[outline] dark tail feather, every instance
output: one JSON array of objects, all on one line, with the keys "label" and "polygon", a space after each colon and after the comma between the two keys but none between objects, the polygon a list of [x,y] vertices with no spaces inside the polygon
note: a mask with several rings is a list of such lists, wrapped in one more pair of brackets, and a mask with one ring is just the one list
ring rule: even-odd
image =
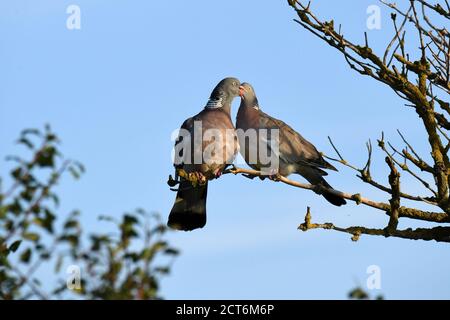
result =
[{"label": "dark tail feather", "polygon": [[[327,201],[336,206],[341,206],[346,204],[347,203],[345,199],[332,193],[324,192],[322,195]],[[321,180],[320,184],[325,187],[331,189],[333,189],[326,181],[325,179],[321,178]]]},{"label": "dark tail feather", "polygon": [[336,206],[341,206],[346,204],[347,203],[345,199],[334,194],[328,193],[324,193],[323,195],[326,200],[332,204]]},{"label": "dark tail feather", "polygon": [[[311,184],[316,185],[320,185],[329,189],[333,189],[326,181],[322,176],[322,173],[318,171],[314,170],[305,170],[299,174],[303,175]],[[322,195],[327,201],[336,206],[341,206],[346,204],[347,203],[344,198],[328,192],[326,192],[322,193]]]},{"label": "dark tail feather", "polygon": [[173,207],[170,213],[168,221],[168,226],[174,229],[186,231],[191,231],[195,229],[204,227],[206,223],[206,210],[207,188],[207,183],[203,186],[193,187],[191,183],[187,181],[182,181],[179,186],[179,190]]}]

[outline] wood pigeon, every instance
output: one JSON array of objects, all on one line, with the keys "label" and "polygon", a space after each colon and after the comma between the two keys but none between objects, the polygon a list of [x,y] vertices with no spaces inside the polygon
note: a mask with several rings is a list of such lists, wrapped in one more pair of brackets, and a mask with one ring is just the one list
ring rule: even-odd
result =
[{"label": "wood pigeon", "polygon": [[[333,188],[322,178],[328,174],[323,169],[328,169],[337,171],[337,169],[326,161],[313,145],[288,125],[282,121],[274,118],[261,111],[255,92],[252,86],[247,83],[243,83],[240,88],[241,94],[241,102],[237,117],[236,126],[240,147],[240,151],[248,165],[256,170],[262,170],[263,166],[260,159],[260,148],[266,148],[276,154],[277,160],[277,165],[275,172],[286,177],[293,173],[299,174],[314,185],[320,185],[327,188]],[[333,194],[324,192],[322,195],[332,204],[338,206],[346,204],[346,201],[342,198]],[[261,137],[264,128],[266,132],[277,128],[277,148],[273,148],[272,142],[268,133]],[[250,129],[255,129],[257,137],[257,141],[249,141],[245,133]]]},{"label": "wood pigeon", "polygon": [[230,115],[232,100],[240,94],[240,81],[235,78],[225,78],[217,84],[203,110],[196,115],[188,119],[182,124],[179,135],[175,144],[175,152],[174,165],[176,169],[183,169],[186,173],[195,174],[201,183],[194,186],[191,182],[181,177],[176,199],[168,219],[168,226],[178,230],[189,231],[203,227],[206,223],[206,204],[208,181],[219,177],[227,166],[233,163],[238,149],[238,144],[234,126]]}]

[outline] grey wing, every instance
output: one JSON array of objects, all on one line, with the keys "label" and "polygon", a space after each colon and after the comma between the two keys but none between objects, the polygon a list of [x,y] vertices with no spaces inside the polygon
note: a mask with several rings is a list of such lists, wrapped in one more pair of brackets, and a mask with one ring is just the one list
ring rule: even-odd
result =
[{"label": "grey wing", "polygon": [[182,168],[184,164],[187,160],[188,152],[186,152],[187,148],[190,148],[191,144],[190,140],[192,135],[191,134],[193,130],[194,126],[194,118],[192,117],[185,120],[180,128],[180,130],[177,138],[175,142],[174,150],[175,148],[174,160],[174,164],[175,168]]},{"label": "grey wing", "polygon": [[[260,127],[268,129],[279,129],[279,150],[280,158],[287,163],[304,165],[314,167],[319,170],[319,168],[326,169],[337,170],[336,168],[323,159],[323,157],[313,144],[312,144],[304,138],[297,132],[284,122],[261,112],[260,123]],[[326,174],[324,171],[320,170],[322,174]]]}]

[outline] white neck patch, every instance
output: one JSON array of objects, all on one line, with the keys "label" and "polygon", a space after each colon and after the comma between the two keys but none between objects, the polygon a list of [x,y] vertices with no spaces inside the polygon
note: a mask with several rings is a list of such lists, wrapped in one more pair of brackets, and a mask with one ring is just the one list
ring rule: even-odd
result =
[{"label": "white neck patch", "polygon": [[206,108],[211,109],[215,109],[222,108],[223,106],[222,102],[222,98],[218,98],[220,99],[209,99],[205,107]]}]

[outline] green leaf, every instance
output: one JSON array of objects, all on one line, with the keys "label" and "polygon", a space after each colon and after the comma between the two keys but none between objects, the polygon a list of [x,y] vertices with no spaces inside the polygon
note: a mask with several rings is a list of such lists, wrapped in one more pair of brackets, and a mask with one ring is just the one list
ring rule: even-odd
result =
[{"label": "green leaf", "polygon": [[133,261],[133,262],[137,262],[139,259],[140,258],[138,254],[134,253],[128,253],[124,255],[125,260],[126,259],[129,259]]},{"label": "green leaf", "polygon": [[8,211],[8,207],[6,206],[1,206],[0,209],[0,219],[4,219],[6,216]]},{"label": "green leaf", "polygon": [[368,299],[369,297],[368,295],[362,288],[358,287],[350,291],[348,295],[350,299],[354,299],[361,300]]},{"label": "green leaf", "polygon": [[155,243],[149,248],[144,249],[141,253],[141,255],[142,259],[147,260],[152,260],[155,255],[158,251],[164,250],[167,246],[168,245],[167,242],[163,241],[159,241]]},{"label": "green leaf", "polygon": [[105,244],[107,244],[111,241],[109,237],[105,235],[102,236],[92,235],[90,237],[92,243],[91,246],[91,250],[94,251],[99,251],[101,247]]},{"label": "green leaf", "polygon": [[4,224],[6,230],[8,231],[12,231],[12,230],[14,227],[14,222],[11,220],[6,220]]},{"label": "green leaf", "polygon": [[24,263],[29,263],[32,255],[32,252],[30,248],[26,249],[20,256],[20,261]]},{"label": "green leaf", "polygon": [[78,228],[79,226],[79,222],[76,220],[68,220],[64,225],[64,229]]},{"label": "green leaf", "polygon": [[155,243],[152,247],[153,250],[158,251],[162,250],[167,248],[168,244],[166,241],[159,241]]},{"label": "green leaf", "polygon": [[157,267],[153,270],[156,272],[161,274],[165,274],[166,275],[170,273],[170,268],[168,267]]},{"label": "green leaf", "polygon": [[21,214],[22,210],[23,210],[21,205],[19,201],[16,198],[13,203],[8,206],[8,211],[12,212],[13,214],[17,216],[17,215]]},{"label": "green leaf", "polygon": [[79,244],[79,236],[75,234],[67,234],[69,235],[64,235],[59,238],[60,241],[65,241],[71,244],[71,245],[75,247],[76,246]]},{"label": "green leaf", "polygon": [[20,245],[22,241],[23,240],[18,240],[14,242],[10,245],[8,250],[12,252],[16,252]]},{"label": "green leaf", "polygon": [[32,142],[26,138],[24,137],[20,138],[17,142],[17,143],[22,144],[26,146],[30,149],[34,149],[34,146]]},{"label": "green leaf", "polygon": [[123,224],[127,225],[131,225],[139,223],[139,221],[135,216],[129,215],[125,214],[127,215],[124,215],[123,220]]},{"label": "green leaf", "polygon": [[20,193],[21,198],[28,202],[31,202],[35,194],[36,190],[36,188],[32,187],[27,187],[25,190]]},{"label": "green leaf", "polygon": [[115,222],[115,219],[113,217],[102,215],[101,214],[98,218],[99,222],[100,221]]},{"label": "green leaf", "polygon": [[73,167],[69,167],[68,170],[71,174],[74,179],[77,180],[80,178],[80,173]]},{"label": "green leaf", "polygon": [[4,255],[0,255],[0,266],[3,266],[7,268],[11,268],[11,266],[6,256]]},{"label": "green leaf", "polygon": [[63,255],[59,255],[57,260],[55,264],[55,273],[59,273],[61,269],[61,267],[63,263],[64,257]]},{"label": "green leaf", "polygon": [[50,142],[56,141],[58,140],[57,136],[51,133],[48,133],[46,136],[47,141]]},{"label": "green leaf", "polygon": [[74,164],[78,169],[80,173],[85,173],[86,171],[85,166],[81,163],[77,161],[75,161]]},{"label": "green leaf", "polygon": [[49,210],[47,208],[43,211],[45,212],[45,216],[42,222],[42,226],[50,233],[53,234],[53,228],[54,222],[56,218],[54,214]]},{"label": "green leaf", "polygon": [[16,179],[18,180],[22,176],[22,172],[23,172],[22,168],[19,167],[11,171],[11,176]]},{"label": "green leaf", "polygon": [[57,155],[57,151],[55,147],[51,146],[45,146],[41,151],[36,154],[36,162],[38,166],[42,168],[49,167],[54,167],[55,163],[55,156]]},{"label": "green leaf", "polygon": [[31,129],[26,129],[22,130],[21,135],[22,136],[30,135],[30,134],[32,135],[41,136],[41,134],[39,130],[38,129],[30,128]]},{"label": "green leaf", "polygon": [[155,251],[151,248],[148,248],[144,249],[141,253],[141,258],[145,260],[151,260],[153,258]]},{"label": "green leaf", "polygon": [[46,260],[50,259],[51,255],[48,251],[45,251],[41,253],[40,256],[41,259]]},{"label": "green leaf", "polygon": [[4,252],[8,252],[10,250],[7,247],[5,240],[5,238],[1,237],[0,238],[0,255],[6,253]]},{"label": "green leaf", "polygon": [[49,197],[53,200],[55,207],[59,207],[59,198],[56,194],[52,193],[48,195],[50,196]]},{"label": "green leaf", "polygon": [[156,227],[149,231],[150,235],[161,234],[165,233],[167,231],[167,227],[166,226],[161,224],[161,225],[156,226]]},{"label": "green leaf", "polygon": [[168,255],[172,255],[174,256],[179,255],[180,251],[179,253],[179,250],[173,248],[169,248],[165,250],[164,253]]},{"label": "green leaf", "polygon": [[49,210],[47,209],[48,208],[44,209],[44,214],[45,214],[43,218],[36,218],[32,221],[43,228],[51,234],[53,234],[53,222],[54,222],[56,218],[54,214]]},{"label": "green leaf", "polygon": [[29,233],[25,233],[23,234],[23,238],[31,241],[35,242],[39,241],[40,237],[40,235],[36,233],[31,233],[31,232]]}]

